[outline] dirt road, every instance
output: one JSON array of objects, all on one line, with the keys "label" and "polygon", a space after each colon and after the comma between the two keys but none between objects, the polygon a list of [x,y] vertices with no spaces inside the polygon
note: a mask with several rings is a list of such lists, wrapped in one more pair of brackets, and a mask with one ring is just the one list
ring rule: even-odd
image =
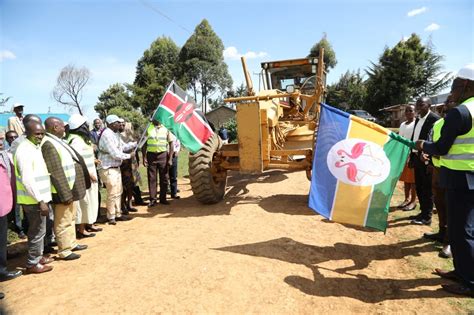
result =
[{"label": "dirt road", "polygon": [[[431,267],[446,264],[437,254],[436,246],[419,238],[423,232],[432,230],[428,227],[410,226],[405,218],[410,214],[397,212],[391,214],[391,226],[386,234],[359,230],[328,222],[306,207],[309,184],[303,172],[293,173],[274,171],[259,177],[230,176],[226,200],[214,206],[203,206],[195,201],[186,180],[180,181],[181,199],[172,201],[171,206],[160,206],[150,211],[145,207],[141,207],[133,220],[113,226],[104,225],[104,230],[95,237],[81,242],[90,246],[79,260],[69,262],[59,261],[53,262],[54,270],[46,274],[24,276],[2,284],[6,298],[0,302],[2,307],[13,313],[25,314],[90,312],[95,313],[256,313],[298,313],[302,314],[325,313],[466,313],[467,299],[460,299],[441,290],[440,284],[447,282],[431,274]],[[8,262],[13,266],[23,266],[24,256]]]}]

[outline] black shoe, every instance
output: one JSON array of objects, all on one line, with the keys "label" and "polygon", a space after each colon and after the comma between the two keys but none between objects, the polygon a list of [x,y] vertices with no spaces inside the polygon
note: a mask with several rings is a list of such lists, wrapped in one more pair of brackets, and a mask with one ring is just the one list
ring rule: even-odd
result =
[{"label": "black shoe", "polygon": [[51,254],[56,253],[56,251],[53,247],[49,246],[48,246],[44,248],[43,253],[44,254]]},{"label": "black shoe", "polygon": [[131,217],[125,216],[120,216],[122,217],[118,217],[114,220],[119,221],[128,221],[132,219]]},{"label": "black shoe", "polygon": [[462,284],[443,284],[442,287],[444,290],[454,294],[466,296],[474,298],[474,289],[468,287]]},{"label": "black shoe", "polygon": [[63,258],[62,259],[62,260],[66,260],[67,261],[79,259],[82,256],[80,255],[75,253],[71,253],[71,254]]},{"label": "black shoe", "polygon": [[411,224],[422,225],[431,225],[431,219],[425,219],[421,218],[419,219],[415,219],[411,221]]},{"label": "black shoe", "polygon": [[155,200],[151,200],[149,204],[148,203],[148,208],[149,208],[153,207],[157,205],[157,201]]},{"label": "black shoe", "polygon": [[20,270],[16,270],[14,271],[8,271],[0,275],[0,282],[11,280],[18,277],[22,275],[22,271]]},{"label": "black shoe", "polygon": [[444,235],[438,232],[439,233],[424,233],[423,238],[439,242],[443,242],[444,236]]},{"label": "black shoe", "polygon": [[74,251],[79,251],[84,250],[88,248],[88,245],[82,244],[84,245],[80,245],[80,244],[78,245],[71,250]]},{"label": "black shoe", "polygon": [[170,202],[166,200],[162,201],[160,201],[160,204],[166,205],[170,205]]},{"label": "black shoe", "polygon": [[172,194],[171,198],[174,199],[180,199],[180,196],[176,195],[173,196]]},{"label": "black shoe", "polygon": [[108,224],[111,225],[116,225],[117,224],[115,219],[110,219],[109,221],[108,219]]},{"label": "black shoe", "polygon": [[80,232],[76,232],[77,238],[78,239],[93,237],[97,236],[96,235],[95,233],[85,234],[84,234]]}]

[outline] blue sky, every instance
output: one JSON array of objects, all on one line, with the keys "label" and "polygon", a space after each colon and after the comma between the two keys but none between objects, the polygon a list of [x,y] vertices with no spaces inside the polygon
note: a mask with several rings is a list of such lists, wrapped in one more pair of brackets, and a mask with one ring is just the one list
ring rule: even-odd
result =
[{"label": "blue sky", "polygon": [[[389,1],[376,0],[354,1],[330,0],[322,1],[258,1],[222,0],[218,1],[88,0],[78,1],[46,0],[0,0],[0,92],[12,97],[8,104],[19,102],[26,104],[25,112],[64,112],[65,108],[56,104],[50,95],[61,68],[71,63],[79,67],[86,66],[91,72],[91,79],[84,91],[83,103],[90,120],[96,116],[94,109],[98,95],[112,84],[119,82],[133,82],[137,60],[156,38],[163,35],[170,37],[181,47],[202,19],[206,18],[225,45],[225,59],[236,86],[244,81],[239,56],[247,54],[249,71],[257,73],[261,61],[304,57],[325,32],[336,53],[338,64],[329,74],[328,83],[336,82],[346,70],[365,70],[371,61],[376,61],[386,45],[391,47],[412,33],[417,33],[425,43],[431,39],[437,53],[444,55],[445,70],[455,72],[465,64],[474,61],[474,0]],[[253,75],[254,85],[258,87],[258,77]]]}]

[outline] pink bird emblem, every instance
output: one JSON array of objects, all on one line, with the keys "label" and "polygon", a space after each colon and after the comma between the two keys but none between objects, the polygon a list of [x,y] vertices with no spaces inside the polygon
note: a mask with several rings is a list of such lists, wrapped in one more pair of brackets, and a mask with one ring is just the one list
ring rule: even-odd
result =
[{"label": "pink bird emblem", "polygon": [[[359,182],[366,176],[381,176],[381,174],[374,174],[370,171],[363,171],[357,167],[357,162],[360,157],[365,156],[372,158],[375,161],[379,161],[383,163],[380,159],[374,157],[371,151],[370,146],[363,142],[357,142],[352,148],[350,153],[349,153],[342,149],[340,149],[336,152],[339,157],[340,155],[340,160],[335,163],[335,166],[338,168],[347,167],[346,171],[346,175],[350,182]],[[368,153],[364,153],[364,151],[368,151]],[[353,161],[346,161],[351,160]]]}]

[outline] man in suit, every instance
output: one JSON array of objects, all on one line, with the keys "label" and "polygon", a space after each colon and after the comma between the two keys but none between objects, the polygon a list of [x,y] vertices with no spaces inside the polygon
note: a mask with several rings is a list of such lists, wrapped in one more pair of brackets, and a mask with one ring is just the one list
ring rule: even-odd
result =
[{"label": "man in suit", "polygon": [[433,142],[417,141],[417,148],[433,156],[439,156],[440,168],[440,184],[446,191],[448,230],[453,258],[454,270],[450,271],[436,269],[435,274],[459,282],[455,284],[444,284],[442,289],[456,294],[474,297],[474,144],[474,62],[460,69],[453,82],[451,89],[451,99],[452,103],[448,103],[449,110],[445,118],[444,123],[440,131],[440,137]]},{"label": "man in suit", "polygon": [[41,146],[42,154],[51,178],[51,183],[52,201],[54,213],[54,230],[58,246],[58,256],[64,260],[72,260],[80,258],[80,255],[72,252],[86,249],[88,245],[81,245],[76,242],[75,226],[76,206],[74,202],[83,199],[87,189],[91,186],[89,174],[83,158],[66,143],[62,139],[65,132],[64,122],[58,118],[54,117],[49,117],[45,122],[46,132],[45,138]]},{"label": "man in suit", "polygon": [[[416,191],[419,199],[421,213],[414,218],[411,222],[412,224],[425,225],[430,225],[432,216],[433,206],[432,181],[432,175],[430,170],[428,167],[429,161],[423,159],[420,151],[414,150],[410,156],[411,162],[414,166]],[[441,117],[430,110],[431,104],[431,99],[427,97],[422,97],[417,100],[415,108],[418,114],[418,118],[416,119],[412,139],[413,141],[426,140],[434,124]]]}]

